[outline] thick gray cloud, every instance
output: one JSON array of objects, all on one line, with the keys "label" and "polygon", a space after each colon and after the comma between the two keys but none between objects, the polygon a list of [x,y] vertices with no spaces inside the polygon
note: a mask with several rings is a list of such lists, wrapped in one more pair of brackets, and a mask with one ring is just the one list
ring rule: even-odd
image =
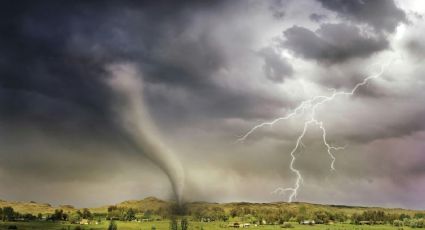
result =
[{"label": "thick gray cloud", "polygon": [[324,7],[330,10],[334,11],[342,18],[353,21],[367,24],[371,26],[378,31],[394,32],[397,25],[401,22],[406,22],[406,15],[403,10],[397,7],[393,0],[385,1],[371,1],[355,0],[351,1],[337,0],[319,0]]},{"label": "thick gray cloud", "polygon": [[292,51],[297,55],[307,59],[311,59],[330,64],[342,62],[346,61],[351,58],[358,58],[367,57],[377,52],[388,48],[389,44],[385,37],[381,36],[376,37],[368,36],[361,32],[358,27],[343,23],[339,24],[322,24],[318,30],[314,32],[304,27],[294,26],[284,31],[284,35],[286,39],[282,44],[282,46]]},{"label": "thick gray cloud", "polygon": [[285,77],[290,77],[293,73],[293,69],[292,67],[285,58],[281,57],[281,55],[271,48],[263,48],[259,53],[260,56],[264,58],[264,64],[263,68],[266,76],[269,80],[276,82],[283,82]]},{"label": "thick gray cloud", "polygon": [[325,15],[313,13],[308,17],[313,21],[318,22],[324,21],[323,20],[327,19],[327,16]]},{"label": "thick gray cloud", "polygon": [[292,186],[295,178],[289,167],[291,149],[311,111],[258,129],[244,143],[234,141],[258,123],[288,114],[302,101],[317,95],[331,95],[332,89],[348,91],[367,76],[378,71],[381,64],[395,57],[403,56],[387,68],[384,74],[360,88],[353,96],[341,96],[317,109],[317,119],[323,120],[330,144],[346,146],[345,150],[335,152],[337,171],[329,171],[330,159],[321,141],[321,130],[315,126],[310,127],[303,141],[303,147],[297,150],[295,166],[300,169],[305,179],[297,200],[314,202],[413,207],[421,208],[424,171],[419,169],[423,161],[424,125],[425,110],[418,104],[424,97],[422,50],[423,21],[414,18],[406,24],[409,8],[398,9],[393,1],[355,2],[321,2],[313,1],[169,1],[141,2],[123,1],[104,4],[78,1],[63,3],[54,1],[44,4],[33,2],[6,5],[0,9],[4,19],[0,23],[0,66],[0,183],[2,199],[32,200],[88,206],[110,203],[152,195],[169,198],[172,190],[164,172],[135,148],[122,129],[115,108],[118,97],[106,82],[111,76],[110,66],[128,64],[137,69],[134,77],[143,80],[145,104],[159,133],[157,137],[174,152],[186,171],[185,197],[194,200],[225,201],[263,201],[286,200],[288,196],[277,196],[269,193],[279,186]]}]

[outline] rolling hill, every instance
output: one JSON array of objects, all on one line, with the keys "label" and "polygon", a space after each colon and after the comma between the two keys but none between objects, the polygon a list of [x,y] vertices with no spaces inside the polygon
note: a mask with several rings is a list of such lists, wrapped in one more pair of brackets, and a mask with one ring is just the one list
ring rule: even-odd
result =
[{"label": "rolling hill", "polygon": [[[260,208],[295,210],[297,210],[301,207],[305,207],[306,209],[315,211],[320,210],[335,212],[343,212],[349,214],[358,213],[367,210],[381,210],[387,213],[403,213],[411,215],[419,212],[425,214],[425,210],[412,210],[397,208],[365,207],[356,206],[336,205],[312,204],[313,203],[295,202],[290,203],[284,202],[260,203],[239,202],[225,203],[195,202],[186,203],[186,207],[193,210],[197,208],[210,208],[219,207],[223,209],[227,212],[235,208],[249,208],[253,209]],[[55,209],[61,209],[67,213],[79,210],[71,205],[63,205],[55,206],[45,203],[39,203],[32,201],[28,202],[0,200],[0,207],[4,207],[9,206],[13,207],[15,211],[22,213],[30,213],[35,215],[39,213],[47,214],[48,213],[53,213]],[[115,204],[117,207],[126,208],[126,209],[131,208],[143,212],[147,210],[157,210],[161,208],[164,209],[169,208],[173,203],[169,201],[162,200],[154,197],[148,197],[141,200],[130,200]],[[89,208],[92,213],[107,213],[107,209],[109,205],[99,207]]]}]

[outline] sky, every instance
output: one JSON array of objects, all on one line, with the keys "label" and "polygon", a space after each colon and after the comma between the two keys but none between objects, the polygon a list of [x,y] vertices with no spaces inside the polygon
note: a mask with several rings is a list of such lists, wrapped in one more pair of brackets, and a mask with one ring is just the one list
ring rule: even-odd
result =
[{"label": "sky", "polygon": [[382,75],[367,82],[352,95],[338,96],[333,100],[317,107],[315,116],[326,129],[328,143],[346,148],[332,152],[335,157],[335,170],[330,170],[331,159],[323,143],[322,130],[316,125],[309,126],[300,146],[294,153],[296,159],[293,165],[304,177],[294,201],[321,203],[425,209],[425,83],[423,76],[425,53],[425,3],[419,0],[395,1],[286,0],[244,1],[161,1],[34,1],[2,2],[0,13],[0,199],[44,202],[90,207],[153,196],[169,200],[177,190],[183,200],[220,202],[241,201],[259,202],[288,201],[290,193],[274,194],[275,188],[295,186],[296,174],[290,170],[291,154],[310,111],[256,130],[243,141],[236,141],[255,126],[290,114],[301,102],[321,95],[328,96],[337,91],[351,91],[355,85],[384,68]]}]

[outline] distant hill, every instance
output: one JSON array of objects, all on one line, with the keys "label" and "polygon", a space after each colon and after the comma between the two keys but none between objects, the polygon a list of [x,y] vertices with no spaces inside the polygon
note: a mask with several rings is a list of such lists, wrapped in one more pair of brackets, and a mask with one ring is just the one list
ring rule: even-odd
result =
[{"label": "distant hill", "polygon": [[[323,210],[335,212],[343,212],[349,214],[361,212],[368,210],[381,210],[387,213],[403,213],[411,215],[420,212],[425,214],[425,211],[411,210],[396,208],[365,207],[341,205],[331,205],[315,204],[299,202],[294,202],[290,203],[284,202],[260,203],[239,202],[225,203],[195,202],[186,203],[188,209],[220,207],[229,212],[231,210],[235,208],[249,208],[254,209],[259,208],[282,209],[297,211],[300,207],[304,207],[309,210]],[[8,201],[0,200],[0,207],[10,206],[13,207],[15,211],[22,213],[30,213],[35,214],[42,213],[44,214],[49,213],[53,213],[55,209],[61,209],[65,212],[73,212],[79,210],[71,205],[62,205],[55,207],[49,204],[33,202],[33,201],[28,202]],[[115,204],[117,207],[130,208],[143,212],[147,210],[152,210],[165,209],[171,206],[172,202],[166,201],[153,197],[148,197],[141,200],[130,200]],[[92,213],[106,213],[109,205],[99,207],[89,208]]]},{"label": "distant hill", "polygon": [[[155,197],[146,197],[145,199],[141,200],[132,200],[124,201],[115,205],[118,207],[126,208],[130,208],[141,211],[142,212],[148,210],[157,210],[160,208],[167,208],[170,206],[171,202],[166,201],[159,199]],[[96,208],[90,208],[91,211],[97,213],[106,213],[109,205],[105,206],[104,206]]]},{"label": "distant hill", "polygon": [[8,201],[0,200],[0,207],[4,207],[8,206],[13,207],[14,210],[21,213],[30,213],[35,215],[39,213],[45,214],[48,213],[53,213],[55,209],[61,209],[65,211],[65,212],[69,212],[76,211],[76,210],[73,206],[69,205],[62,205],[58,207],[54,207],[51,205],[47,203],[39,203],[32,201],[28,202],[14,201]]}]

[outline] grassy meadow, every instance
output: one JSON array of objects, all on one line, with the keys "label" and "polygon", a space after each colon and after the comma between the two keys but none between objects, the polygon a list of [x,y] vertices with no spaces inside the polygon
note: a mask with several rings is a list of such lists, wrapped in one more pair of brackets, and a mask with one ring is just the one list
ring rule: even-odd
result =
[{"label": "grassy meadow", "polygon": [[[175,205],[175,203],[158,199],[153,197],[149,197],[142,200],[131,200],[112,205],[93,208],[76,208],[70,205],[53,206],[45,203],[29,202],[0,201],[0,229],[67,230],[105,230],[109,228],[111,218],[116,224],[118,230],[203,230],[234,229],[228,225],[237,223],[250,224],[249,229],[258,229],[269,230],[273,229],[348,230],[384,229],[399,230],[405,230],[425,227],[425,211],[390,208],[314,204],[297,202],[250,203],[246,202],[222,203],[194,202],[186,203],[184,207]],[[170,225],[171,219],[181,210],[185,218],[178,217],[175,226]],[[298,223],[309,220],[315,220],[315,225],[302,225]],[[188,226],[182,229],[181,225],[182,218],[188,221]]]},{"label": "grassy meadow", "polygon": [[[108,229],[109,222],[105,221],[97,225],[93,224],[85,225],[72,224],[66,223],[33,221],[35,222],[0,222],[0,230],[7,229],[9,226],[13,225],[17,226],[17,229],[48,230],[74,230],[77,226],[85,230],[104,230]],[[407,227],[399,228],[389,225],[360,225],[362,226],[347,224],[333,224],[331,225],[319,224],[311,226],[309,225],[301,225],[297,223],[291,223],[293,227],[287,229],[302,230],[364,230],[369,229],[374,230],[395,230],[402,229],[407,230],[413,228]],[[154,228],[158,230],[170,230],[169,221],[138,222],[116,221],[118,229],[129,230],[152,230]],[[229,227],[227,222],[210,222],[206,223],[202,222],[189,222],[189,230],[202,230],[234,229]],[[246,229],[260,229],[264,230],[283,229],[280,225],[265,225],[255,226],[253,225]]]}]

